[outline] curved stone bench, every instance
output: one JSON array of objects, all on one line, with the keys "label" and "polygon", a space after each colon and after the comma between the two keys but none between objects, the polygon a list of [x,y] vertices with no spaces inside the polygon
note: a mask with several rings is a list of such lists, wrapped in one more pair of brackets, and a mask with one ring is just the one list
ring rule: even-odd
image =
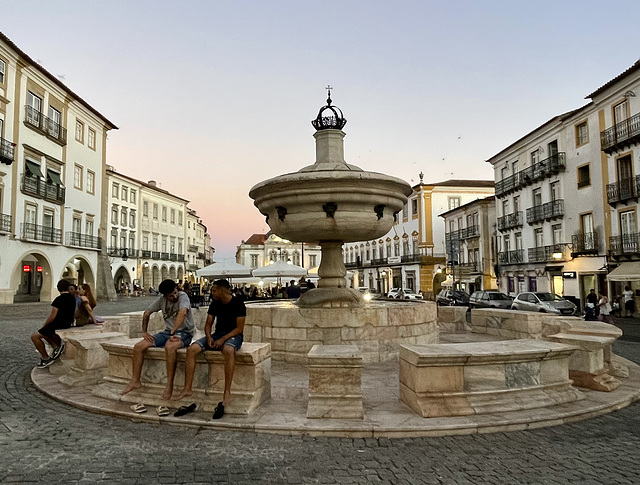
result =
[{"label": "curved stone bench", "polygon": [[[142,387],[125,395],[120,394],[131,380],[133,347],[140,339],[128,339],[120,342],[102,342],[102,346],[109,356],[108,372],[103,381],[93,392],[94,395],[128,402],[175,407],[194,402],[198,404],[198,410],[213,411],[222,398],[224,387],[224,357],[220,351],[206,351],[197,356],[192,395],[181,402],[176,400],[164,401],[161,397],[166,381],[165,348],[151,348],[146,351],[141,377]],[[253,343],[245,342],[236,354],[234,377],[231,391],[232,395],[232,403],[224,409],[227,414],[249,415],[271,396],[271,349],[269,343]],[[184,361],[187,349],[179,349],[178,354],[178,366],[175,377],[174,396],[178,395],[184,384]]]},{"label": "curved stone bench", "polygon": [[459,416],[529,409],[571,402],[584,398],[583,394],[571,386],[572,382],[569,378],[569,361],[576,348],[558,343],[529,339],[507,341],[432,345],[401,346],[399,363],[400,399],[420,415],[424,417],[440,417]]}]

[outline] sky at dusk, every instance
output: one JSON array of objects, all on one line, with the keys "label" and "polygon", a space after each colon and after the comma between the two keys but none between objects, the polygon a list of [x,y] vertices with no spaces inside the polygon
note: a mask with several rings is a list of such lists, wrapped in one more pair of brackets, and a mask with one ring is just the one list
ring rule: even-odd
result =
[{"label": "sky at dusk", "polygon": [[233,257],[240,241],[269,229],[248,196],[251,186],[265,179],[297,170],[314,162],[315,148],[311,123],[326,100],[326,84],[333,86],[332,99],[346,116],[345,160],[368,170],[394,175],[414,184],[422,170],[428,183],[454,178],[493,179],[492,167],[484,161],[553,116],[586,104],[585,96],[632,65],[640,56],[640,49],[632,20],[640,18],[640,1],[493,1],[252,1],[82,1],[0,0],[0,28],[14,43],[120,128],[109,133],[106,161],[118,171],[145,181],[155,179],[162,188],[189,200],[210,231],[216,261]]}]

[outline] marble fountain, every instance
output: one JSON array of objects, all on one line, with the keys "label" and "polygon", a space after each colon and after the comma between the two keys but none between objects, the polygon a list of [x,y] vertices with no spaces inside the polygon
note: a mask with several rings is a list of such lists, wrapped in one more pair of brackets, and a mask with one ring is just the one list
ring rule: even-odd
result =
[{"label": "marble fountain", "polygon": [[[129,408],[131,402],[177,407],[187,402],[160,400],[166,379],[163,349],[149,349],[143,369],[143,388],[122,396],[120,392],[130,379],[132,350],[140,336],[142,311],[109,317],[102,329],[90,326],[63,331],[68,347],[62,359],[47,370],[33,369],[33,384],[51,397],[90,411],[154,422],[277,433],[359,437],[431,436],[517,430],[565,423],[614,411],[640,398],[640,367],[613,354],[612,345],[622,332],[612,325],[526,312],[481,309],[473,310],[468,324],[465,308],[437,307],[433,301],[365,302],[360,293],[346,287],[342,243],[378,238],[390,230],[412,190],[406,182],[394,177],[363,170],[344,161],[345,117],[329,97],[315,119],[316,162],[293,173],[278,176],[255,185],[249,193],[274,233],[293,242],[317,242],[322,248],[318,287],[303,294],[299,300],[248,304],[245,342],[239,352],[232,390],[233,399],[223,420],[210,421],[211,412],[222,395],[222,360],[219,352],[203,352],[197,362],[193,399],[199,410],[185,417],[158,417],[154,412],[136,416]],[[183,383],[185,351],[178,352],[177,388]],[[193,309],[201,333],[207,310]],[[151,319],[150,332],[163,327],[158,313]]]}]

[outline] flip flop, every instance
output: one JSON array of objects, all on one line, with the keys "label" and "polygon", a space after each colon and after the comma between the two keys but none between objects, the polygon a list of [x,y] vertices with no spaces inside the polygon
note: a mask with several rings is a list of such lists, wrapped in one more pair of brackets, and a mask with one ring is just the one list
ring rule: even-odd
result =
[{"label": "flip flop", "polygon": [[222,402],[219,402],[215,409],[214,408],[214,413],[212,417],[212,419],[219,419],[223,417],[224,415],[224,406]]},{"label": "flip flop", "polygon": [[170,411],[168,407],[164,406],[160,406],[157,408],[157,412],[158,416],[168,416],[170,413]]},{"label": "flip flop", "polygon": [[130,409],[134,412],[139,414],[147,412],[147,409],[144,404],[140,403],[132,405],[131,405]]},{"label": "flip flop", "polygon": [[197,406],[196,403],[193,403],[187,406],[181,406],[174,414],[175,417],[177,417],[185,415],[195,411]]}]

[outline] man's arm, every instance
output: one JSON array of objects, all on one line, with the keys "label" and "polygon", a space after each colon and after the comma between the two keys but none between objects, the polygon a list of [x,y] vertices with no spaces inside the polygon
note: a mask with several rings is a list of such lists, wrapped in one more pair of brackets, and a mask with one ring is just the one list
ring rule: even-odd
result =
[{"label": "man's arm", "polygon": [[214,320],[214,316],[209,314],[208,313],[207,318],[205,324],[204,330],[207,341],[207,344],[211,347],[213,346],[213,342],[211,333]]},{"label": "man's arm", "polygon": [[174,324],[170,332],[171,335],[175,335],[175,334],[180,327],[184,321],[186,317],[188,310],[185,308],[180,308],[174,322]]},{"label": "man's arm", "polygon": [[242,316],[236,318],[236,328],[231,331],[227,334],[220,338],[215,341],[213,347],[216,348],[222,347],[225,341],[231,338],[243,333],[246,317]]},{"label": "man's arm", "polygon": [[57,314],[58,310],[58,308],[56,307],[52,307],[50,315],[48,317],[45,322],[43,326],[46,326],[50,324],[55,318]]}]

